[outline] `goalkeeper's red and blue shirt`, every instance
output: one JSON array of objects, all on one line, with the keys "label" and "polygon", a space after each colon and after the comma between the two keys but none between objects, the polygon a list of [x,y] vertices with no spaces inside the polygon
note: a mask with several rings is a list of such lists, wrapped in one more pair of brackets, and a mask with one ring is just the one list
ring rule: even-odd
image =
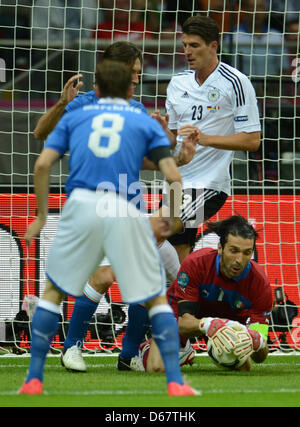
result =
[{"label": "goalkeeper's red and blue shirt", "polygon": [[243,271],[240,276],[230,279],[223,276],[220,270],[220,256],[216,249],[206,248],[195,251],[185,258],[178,273],[177,277],[168,290],[168,297],[169,303],[172,307],[177,318],[178,316],[178,301],[183,300],[198,303],[195,315],[197,318],[208,317],[215,317],[224,318],[237,321],[243,324],[251,324],[256,323],[268,325],[273,303],[271,287],[268,279],[261,266],[252,259]]}]

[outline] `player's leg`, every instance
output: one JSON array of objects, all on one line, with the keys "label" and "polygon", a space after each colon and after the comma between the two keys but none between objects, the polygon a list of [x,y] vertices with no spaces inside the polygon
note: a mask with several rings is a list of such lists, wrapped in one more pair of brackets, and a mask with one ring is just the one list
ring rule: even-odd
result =
[{"label": "player's leg", "polygon": [[[134,369],[139,368],[136,362],[136,358],[139,352],[139,347],[141,343],[145,338],[145,335],[150,325],[147,311],[144,305],[130,305],[128,312],[128,322],[122,344],[122,349],[118,359],[118,370],[131,370],[133,365]],[[175,249],[167,240],[159,245],[158,250],[164,267],[167,280],[171,283],[175,280],[180,267],[179,259]]]},{"label": "player's leg", "polygon": [[[143,369],[147,372],[164,372],[164,365],[160,354],[159,349],[155,342],[156,341],[152,339],[147,341],[140,346],[139,356],[143,365]],[[192,364],[196,354],[195,350],[188,339],[182,339],[187,342],[180,342],[181,346],[179,354],[180,366],[187,365],[187,364],[191,365]]]},{"label": "player's leg", "polygon": [[[103,235],[101,220],[96,214],[95,196],[91,192],[74,190],[63,209],[57,232],[48,255],[46,272],[47,280],[47,285],[41,301],[35,312],[35,317],[32,324],[32,341],[31,352],[32,358],[28,376],[20,392],[27,394],[37,394],[41,392],[44,364],[51,341],[57,330],[60,314],[60,304],[64,294],[78,297],[82,295],[87,278],[91,276],[103,258],[104,254],[102,245]],[[34,388],[39,384],[40,389],[32,389],[28,384],[34,382]]]},{"label": "player's leg", "polygon": [[122,341],[122,349],[118,357],[118,361],[117,366],[118,370],[141,370],[141,367],[137,363],[137,359],[141,342],[145,339],[145,336],[150,324],[147,310],[144,304],[130,304],[128,310],[128,321],[125,334]]},{"label": "player's leg", "polygon": [[[81,351],[88,327],[102,297],[115,280],[115,276],[111,267],[107,259],[102,261],[101,265],[92,276],[85,288],[83,296],[76,299],[66,339],[64,343],[64,349],[61,358],[62,365],[69,370],[77,372],[86,372],[86,365]],[[122,344],[122,350],[118,359],[118,370],[126,370],[130,369],[131,359],[138,355],[139,346],[144,338],[149,325],[148,313],[145,307],[141,305],[132,305],[128,311],[128,323],[125,335]],[[159,245],[159,252],[163,262],[167,278],[171,282],[175,279],[180,266],[179,259],[176,250],[167,240]]]},{"label": "player's leg", "polygon": [[224,204],[228,196],[223,192],[207,189],[186,189],[184,192],[184,200],[181,218],[184,228],[182,232],[172,235],[168,240],[175,248],[178,254],[181,263],[185,258],[194,248],[197,237],[198,227],[205,221],[206,221],[218,212]]},{"label": "player's leg", "polygon": [[64,345],[65,350],[77,344],[82,349],[84,339],[90,322],[95,312],[102,297],[107,291],[115,279],[113,272],[110,266],[100,266],[91,277],[85,287],[82,297],[76,299],[72,315],[70,322],[67,336]]},{"label": "player's leg", "polygon": [[[165,293],[165,275],[150,225],[149,220],[144,217],[133,218],[133,214],[125,218],[121,218],[116,227],[112,227],[109,234],[106,230],[105,250],[111,262],[117,278],[122,296],[124,301],[132,304],[144,301],[146,306],[151,324],[153,336],[159,348],[165,367],[165,371],[169,394],[173,395],[196,394],[183,383],[179,362],[179,335],[177,323],[172,309],[168,303]],[[126,240],[126,252],[122,251],[121,241]]]},{"label": "player's leg", "polygon": [[170,306],[167,302],[166,296],[158,296],[147,302],[146,303],[152,328],[152,334],[158,348],[165,368],[165,372],[168,389],[168,394],[172,396],[187,395],[195,395],[197,392],[184,383],[181,372],[179,357],[179,353],[180,347],[178,326],[173,312]]},{"label": "player's leg", "polygon": [[61,356],[61,363],[66,369],[78,372],[86,372],[86,365],[82,355],[82,349],[84,341],[89,325],[103,295],[105,294],[115,279],[115,277],[111,267],[108,262],[104,261],[101,265],[91,277],[89,281],[86,285],[82,296],[76,299],[65,342],[64,343],[64,349]]},{"label": "player's leg", "polygon": [[[217,214],[222,207],[225,203],[228,197],[227,193],[215,191],[211,191],[207,193],[206,192],[206,197],[204,199],[204,221],[206,221],[213,217],[216,213]],[[198,240],[201,236],[201,234],[199,234],[194,242],[194,247]]]},{"label": "player's leg", "polygon": [[147,349],[143,352],[143,349],[140,351],[144,353],[142,354],[141,355],[142,359],[145,366],[145,371],[150,372],[164,372],[164,364],[158,347],[154,339],[152,339]]},{"label": "player's leg", "polygon": [[31,332],[31,352],[30,365],[26,379],[19,392],[21,394],[41,394],[42,392],[44,375],[44,367],[52,340],[58,329],[60,314],[60,305],[65,295],[57,289],[49,279],[47,279],[45,291],[43,297],[39,302],[34,314],[32,321]]}]

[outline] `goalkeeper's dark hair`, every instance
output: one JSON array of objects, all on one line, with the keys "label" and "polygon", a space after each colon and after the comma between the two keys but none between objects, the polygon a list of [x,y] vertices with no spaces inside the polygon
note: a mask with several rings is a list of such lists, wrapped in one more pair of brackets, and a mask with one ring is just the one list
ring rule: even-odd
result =
[{"label": "goalkeeper's dark hair", "polygon": [[209,42],[216,41],[219,43],[220,34],[219,36],[219,29],[218,25],[215,20],[208,16],[196,15],[197,16],[192,16],[187,19],[183,24],[182,29],[183,34],[192,35],[197,35],[201,37],[205,42],[208,46]]},{"label": "goalkeeper's dark hair", "polygon": [[131,67],[132,67],[138,58],[142,64],[142,53],[140,49],[132,43],[127,41],[119,41],[114,43],[107,47],[103,54],[103,60],[108,60],[121,62]]},{"label": "goalkeeper's dark hair", "polygon": [[214,232],[216,234],[220,237],[220,243],[223,249],[228,240],[228,235],[230,234],[234,236],[239,236],[245,239],[253,240],[253,248],[255,245],[256,240],[259,236],[253,226],[243,217],[239,215],[235,215],[221,221],[213,222],[207,221],[206,224],[210,232]]},{"label": "goalkeeper's dark hair", "polygon": [[95,84],[99,87],[100,93],[101,98],[106,97],[119,98],[128,99],[128,91],[132,84],[132,72],[130,68],[126,65],[122,63],[108,60],[103,60],[97,67],[95,77]]}]

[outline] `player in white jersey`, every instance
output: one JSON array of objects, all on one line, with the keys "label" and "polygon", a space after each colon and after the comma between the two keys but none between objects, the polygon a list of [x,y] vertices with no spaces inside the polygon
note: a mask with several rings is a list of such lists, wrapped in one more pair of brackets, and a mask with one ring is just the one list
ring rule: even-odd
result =
[{"label": "player in white jersey", "polygon": [[[236,69],[219,61],[218,55],[219,39],[219,29],[217,24],[212,18],[205,16],[195,16],[187,19],[182,28],[184,53],[190,69],[174,76],[168,84],[166,106],[166,116],[162,117],[158,110],[152,115],[160,122],[168,133],[176,152],[180,149],[184,137],[196,131],[198,135],[198,145],[193,159],[187,164],[180,167],[183,181],[184,197],[181,219],[176,234],[167,239],[175,246],[181,263],[191,251],[194,245],[199,225],[214,215],[223,205],[231,192],[231,186],[229,168],[235,150],[257,151],[260,144],[260,121],[254,88],[248,78]],[[137,354],[137,338],[134,343],[125,333],[118,365],[118,369],[130,369],[132,360]],[[147,331],[146,312],[141,307],[136,324],[140,326],[135,331],[136,337],[143,335],[142,326]]]},{"label": "player in white jersey", "polygon": [[[186,196],[182,216],[182,226],[181,233],[172,237],[168,240],[176,247],[181,262],[191,250],[194,244],[199,223],[214,215],[224,204],[227,196],[231,194],[231,184],[229,168],[232,160],[234,151],[240,150],[247,151],[257,151],[260,144],[260,123],[256,97],[254,89],[249,79],[236,69],[224,63],[220,62],[217,54],[219,45],[219,30],[217,24],[212,18],[205,16],[195,16],[187,19],[183,25],[183,36],[182,40],[185,54],[190,69],[178,74],[171,79],[167,91],[166,109],[167,115],[163,118],[158,111],[153,115],[167,130],[175,148],[175,152],[180,149],[182,138],[196,129],[198,133],[198,144],[196,152],[191,162],[180,167]],[[188,220],[197,220],[193,223]]]}]

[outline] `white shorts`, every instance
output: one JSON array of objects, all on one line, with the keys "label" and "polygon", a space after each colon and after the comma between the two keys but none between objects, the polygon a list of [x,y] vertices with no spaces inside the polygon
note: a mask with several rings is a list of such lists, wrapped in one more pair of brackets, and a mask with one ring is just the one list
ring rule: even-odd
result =
[{"label": "white shorts", "polygon": [[118,283],[122,297],[124,303],[137,303],[149,300],[158,295],[165,295],[165,274],[151,227],[148,218],[142,215],[132,204],[112,193],[104,193],[91,191],[83,189],[75,189],[63,208],[56,235],[52,244],[47,261],[46,275],[53,284],[64,293],[77,297],[82,295],[86,283],[106,255],[109,259]]}]

